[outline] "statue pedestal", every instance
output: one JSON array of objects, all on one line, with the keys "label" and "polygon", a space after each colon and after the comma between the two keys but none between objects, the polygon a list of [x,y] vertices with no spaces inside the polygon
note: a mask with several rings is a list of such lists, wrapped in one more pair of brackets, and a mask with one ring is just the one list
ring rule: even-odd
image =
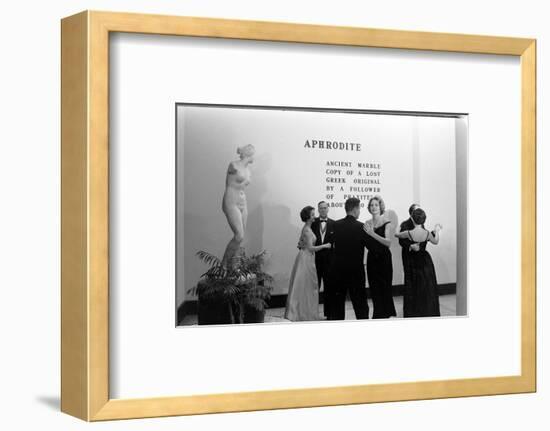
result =
[{"label": "statue pedestal", "polygon": [[234,259],[244,256],[245,256],[245,250],[243,246],[240,246],[236,249],[232,247],[232,242],[230,242],[227,247],[225,251],[224,255],[222,259],[222,264],[226,266],[227,267],[234,266],[234,262],[233,264]]}]

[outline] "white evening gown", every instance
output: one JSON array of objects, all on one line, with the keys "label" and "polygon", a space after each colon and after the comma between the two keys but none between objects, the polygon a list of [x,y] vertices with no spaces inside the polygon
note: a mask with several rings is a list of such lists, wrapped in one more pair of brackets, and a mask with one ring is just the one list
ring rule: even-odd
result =
[{"label": "white evening gown", "polygon": [[[315,264],[315,253],[305,248],[299,250],[291,274],[285,312],[285,318],[292,321],[308,321],[319,320],[319,295],[318,282]],[[310,228],[305,227],[302,232],[301,237],[301,242],[308,245],[308,247],[312,247],[316,240],[316,236]]]}]

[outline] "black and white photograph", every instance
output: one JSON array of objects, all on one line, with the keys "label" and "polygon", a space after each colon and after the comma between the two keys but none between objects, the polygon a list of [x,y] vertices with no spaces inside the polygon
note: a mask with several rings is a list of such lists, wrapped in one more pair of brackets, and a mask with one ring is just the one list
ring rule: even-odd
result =
[{"label": "black and white photograph", "polygon": [[264,323],[320,322],[363,319],[435,318],[467,315],[467,159],[468,115],[457,113],[434,113],[264,106],[249,106],[178,103],[176,107],[176,272],[176,326]]},{"label": "black and white photograph", "polygon": [[550,64],[550,29],[546,2],[463,1],[457,4],[431,0],[385,2],[290,0],[87,1],[63,0],[56,2],[4,2],[0,29],[4,64],[2,71],[2,271],[2,426],[3,430],[120,431],[292,431],[297,430],[332,431],[351,427],[369,430],[462,431],[490,428],[499,431],[546,431],[550,422],[549,336],[550,232],[546,221],[550,214],[550,133],[550,87],[543,69]]}]

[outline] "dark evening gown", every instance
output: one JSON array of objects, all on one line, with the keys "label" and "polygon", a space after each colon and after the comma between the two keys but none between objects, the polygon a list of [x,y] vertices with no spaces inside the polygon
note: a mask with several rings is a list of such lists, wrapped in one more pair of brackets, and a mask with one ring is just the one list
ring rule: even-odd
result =
[{"label": "dark evening gown", "polygon": [[408,292],[410,314],[406,317],[417,317],[440,316],[440,308],[439,299],[435,269],[431,256],[426,248],[430,232],[426,231],[426,239],[421,242],[415,242],[412,238],[409,231],[409,238],[414,243],[419,244],[420,250],[416,252],[412,252],[408,254],[410,275],[407,281],[405,288]]},{"label": "dark evening gown", "polygon": [[[390,249],[377,241],[372,237],[368,244],[367,267],[367,276],[373,304],[373,318],[388,318],[392,316],[396,316],[396,311],[393,300],[392,289],[393,268],[392,263],[392,257]],[[385,238],[385,228],[389,221],[373,230],[377,234]]]}]

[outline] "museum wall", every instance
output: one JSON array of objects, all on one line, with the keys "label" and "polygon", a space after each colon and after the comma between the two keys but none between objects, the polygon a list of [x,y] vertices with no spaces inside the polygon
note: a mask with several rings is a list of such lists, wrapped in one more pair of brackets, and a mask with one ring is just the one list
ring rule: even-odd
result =
[{"label": "museum wall", "polygon": [[[296,244],[303,224],[299,217],[300,210],[307,205],[316,206],[318,201],[326,200],[330,203],[329,218],[338,219],[345,216],[343,201],[350,195],[359,196],[365,205],[371,195],[381,195],[385,200],[388,216],[396,227],[408,216],[408,207],[413,202],[419,203],[428,214],[427,229],[440,222],[444,227],[439,246],[428,246],[433,257],[439,283],[456,283],[456,202],[455,119],[388,115],[367,115],[327,112],[307,112],[180,106],[178,110],[178,154],[177,213],[178,247],[178,303],[193,297],[188,292],[197,282],[207,268],[196,256],[196,251],[203,250],[221,257],[232,234],[221,207],[228,163],[238,159],[236,147],[251,144],[256,148],[255,161],[249,166],[253,176],[246,192],[249,212],[245,238],[246,253],[268,252],[267,270],[275,276],[275,294],[286,293],[292,267],[297,251]],[[392,246],[394,285],[403,284],[401,249],[395,237]],[[344,149],[327,148],[327,142],[344,142]],[[364,221],[371,216],[364,207],[358,220]]]}]

